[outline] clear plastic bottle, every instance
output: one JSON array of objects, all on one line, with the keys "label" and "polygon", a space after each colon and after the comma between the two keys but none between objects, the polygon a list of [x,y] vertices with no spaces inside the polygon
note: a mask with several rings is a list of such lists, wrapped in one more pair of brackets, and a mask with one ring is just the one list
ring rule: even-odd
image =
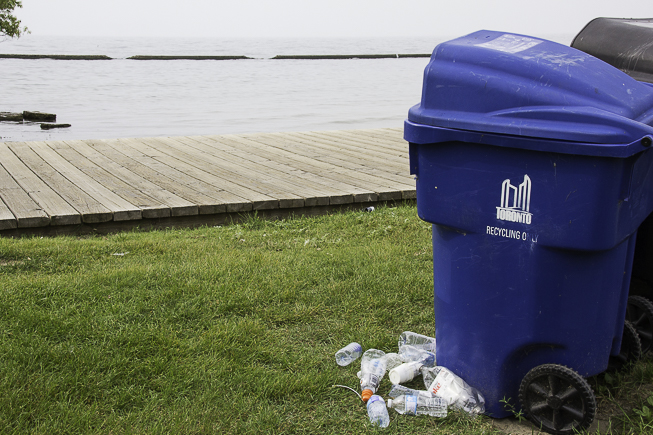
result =
[{"label": "clear plastic bottle", "polygon": [[433,382],[433,381],[442,368],[442,367],[438,366],[430,367],[426,366],[422,366],[420,369],[423,377],[423,381],[426,389],[428,390]]},{"label": "clear plastic bottle", "polygon": [[389,371],[399,366],[405,362],[401,359],[401,357],[396,353],[386,353],[384,359],[385,357],[386,365],[386,370]]},{"label": "clear plastic bottle", "polygon": [[396,367],[389,371],[389,378],[392,384],[399,384],[413,380],[420,372],[420,368],[424,365],[418,361],[416,362],[410,362],[402,364]]},{"label": "clear plastic bottle", "polygon": [[393,399],[389,399],[386,407],[395,409],[399,414],[418,415],[427,415],[435,417],[447,417],[447,405],[446,401],[438,397],[427,397],[420,395],[403,395]]},{"label": "clear plastic bottle", "polygon": [[477,389],[470,386],[462,379],[449,370],[443,367],[435,367],[433,368],[422,368],[422,371],[425,383],[432,378],[428,391],[435,396],[444,399],[448,405],[458,408],[468,413],[473,417],[485,411],[485,401],[482,395]]},{"label": "clear plastic bottle", "polygon": [[403,395],[420,395],[428,398],[435,397],[429,391],[425,390],[418,390],[412,389],[402,385],[396,384],[391,389],[388,394],[389,397],[393,399]]},{"label": "clear plastic bottle", "polygon": [[436,363],[436,358],[435,354],[429,351],[410,345],[404,345],[399,348],[399,355],[401,359],[405,362],[419,362],[424,365],[428,367],[433,367]]},{"label": "clear plastic bottle", "polygon": [[346,366],[361,356],[362,352],[362,346],[356,342],[352,342],[340,350],[335,354],[336,362],[339,366]]},{"label": "clear plastic bottle", "polygon": [[377,425],[383,428],[387,427],[389,424],[389,416],[388,411],[386,405],[384,401],[380,396],[376,395],[372,395],[367,402],[367,406],[368,416],[372,424]]},{"label": "clear plastic bottle", "polygon": [[386,368],[385,354],[383,351],[376,349],[368,349],[363,355],[361,362],[361,369],[360,382],[362,391],[361,396],[363,401],[367,402],[370,398],[377,390],[381,380],[385,374]]},{"label": "clear plastic bottle", "polygon": [[412,346],[435,353],[436,351],[436,339],[432,337],[427,336],[409,331],[405,331],[400,335],[398,343],[398,347],[400,348],[405,345],[409,345]]}]

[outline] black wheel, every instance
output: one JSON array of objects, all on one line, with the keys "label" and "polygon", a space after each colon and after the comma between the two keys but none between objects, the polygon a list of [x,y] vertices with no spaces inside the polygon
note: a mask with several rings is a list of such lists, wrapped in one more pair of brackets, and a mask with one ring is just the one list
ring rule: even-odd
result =
[{"label": "black wheel", "polygon": [[644,297],[640,296],[630,296],[628,299],[626,315],[626,319],[634,326],[641,341],[642,354],[644,354],[650,350],[653,344],[653,303]]},{"label": "black wheel", "polygon": [[572,369],[561,365],[551,364],[544,364],[536,367],[527,373],[521,383],[519,391],[519,399],[523,410],[528,419],[534,423],[538,428],[552,434],[572,434],[587,428],[593,421],[596,411],[596,401],[593,391],[585,379]]},{"label": "black wheel", "polygon": [[639,336],[636,330],[629,321],[625,321],[620,352],[619,354],[610,356],[609,361],[608,370],[613,371],[622,369],[623,367],[640,359],[642,355],[641,344]]}]

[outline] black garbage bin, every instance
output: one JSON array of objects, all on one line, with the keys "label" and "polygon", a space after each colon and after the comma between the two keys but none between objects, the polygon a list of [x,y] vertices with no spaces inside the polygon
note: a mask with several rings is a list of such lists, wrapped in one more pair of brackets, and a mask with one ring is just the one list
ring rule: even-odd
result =
[{"label": "black garbage bin", "polygon": [[617,68],[639,81],[653,83],[653,18],[641,19],[597,18],[586,25],[574,39],[571,46],[592,55]]},{"label": "black garbage bin", "polygon": [[[617,68],[639,81],[653,84],[653,18],[608,18],[602,17],[590,21],[573,40],[571,46],[592,55]],[[628,303],[627,319],[632,322],[642,342],[642,351],[645,352],[653,348],[653,280],[653,215],[650,215],[638,228]]]}]

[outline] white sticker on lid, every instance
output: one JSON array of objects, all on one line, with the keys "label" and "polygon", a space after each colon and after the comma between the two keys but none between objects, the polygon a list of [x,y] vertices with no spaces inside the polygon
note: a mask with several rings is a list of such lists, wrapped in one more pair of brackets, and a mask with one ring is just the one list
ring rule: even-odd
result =
[{"label": "white sticker on lid", "polygon": [[507,53],[517,53],[533,47],[539,44],[543,41],[521,36],[509,34],[505,34],[493,40],[477,45],[477,46]]}]

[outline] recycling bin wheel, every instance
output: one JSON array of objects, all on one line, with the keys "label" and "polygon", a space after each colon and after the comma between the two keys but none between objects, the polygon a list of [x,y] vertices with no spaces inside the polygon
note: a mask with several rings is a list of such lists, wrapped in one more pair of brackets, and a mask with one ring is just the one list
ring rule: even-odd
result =
[{"label": "recycling bin wheel", "polygon": [[545,364],[536,367],[529,371],[523,379],[519,389],[519,399],[523,410],[527,418],[542,430],[554,434],[572,434],[587,428],[593,421],[596,411],[596,398],[590,386],[584,378],[575,371],[565,366],[554,364]]},{"label": "recycling bin wheel", "polygon": [[635,327],[641,342],[642,354],[647,353],[651,348],[653,344],[653,303],[645,297],[639,296],[629,296],[627,306],[626,319]]},{"label": "recycling bin wheel", "polygon": [[618,355],[611,355],[609,359],[608,370],[611,371],[621,370],[625,365],[632,363],[640,359],[642,355],[642,348],[640,339],[634,326],[627,320],[625,321],[620,352]]}]

